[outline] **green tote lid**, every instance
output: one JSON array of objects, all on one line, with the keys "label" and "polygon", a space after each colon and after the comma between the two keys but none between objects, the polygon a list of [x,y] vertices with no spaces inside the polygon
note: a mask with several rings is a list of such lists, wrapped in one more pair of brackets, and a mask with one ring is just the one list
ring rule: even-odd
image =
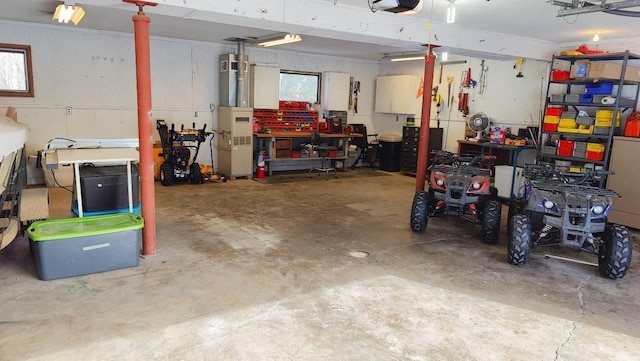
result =
[{"label": "green tote lid", "polygon": [[77,218],[70,218],[38,221],[33,223],[27,230],[28,237],[34,241],[44,241],[84,237],[141,229],[144,225],[143,217],[130,213],[121,213]]}]

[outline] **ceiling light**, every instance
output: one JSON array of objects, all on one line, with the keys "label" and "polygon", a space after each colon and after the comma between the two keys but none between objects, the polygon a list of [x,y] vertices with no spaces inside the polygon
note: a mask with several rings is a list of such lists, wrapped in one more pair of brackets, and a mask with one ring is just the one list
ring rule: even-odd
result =
[{"label": "ceiling light", "polygon": [[420,60],[424,60],[425,58],[425,54],[407,54],[405,55],[388,56],[387,58],[392,62],[405,61]]},{"label": "ceiling light", "polygon": [[454,23],[455,21],[455,14],[456,10],[455,5],[455,0],[449,0],[449,4],[447,10],[447,15],[446,22],[449,23]]},{"label": "ceiling light", "polygon": [[441,61],[447,61],[448,59],[448,52],[442,52],[441,57]]},{"label": "ceiling light", "polygon": [[598,33],[595,33],[593,37],[593,41],[595,42],[599,41],[600,38]]},{"label": "ceiling light", "polygon": [[76,26],[81,21],[85,14],[85,11],[80,6],[74,5],[59,4],[56,8],[52,20],[56,20],[60,23],[67,23],[70,21]]},{"label": "ceiling light", "polygon": [[265,39],[258,39],[258,45],[268,47],[286,44],[300,41],[302,40],[301,35],[288,33],[288,34],[281,35]]}]

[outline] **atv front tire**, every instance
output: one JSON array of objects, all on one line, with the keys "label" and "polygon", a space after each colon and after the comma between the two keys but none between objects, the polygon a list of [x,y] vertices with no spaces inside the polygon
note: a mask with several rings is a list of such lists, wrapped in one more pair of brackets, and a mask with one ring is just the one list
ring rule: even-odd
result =
[{"label": "atv front tire", "polygon": [[200,167],[198,163],[192,163],[190,167],[191,167],[190,171],[191,177],[190,179],[192,184],[200,184],[204,183],[204,181],[202,173]]},{"label": "atv front tire", "polygon": [[598,259],[599,263],[599,270],[601,275],[612,279],[616,279],[624,277],[628,271],[631,263],[633,243],[629,232],[626,227],[615,224],[608,224],[603,235],[603,244],[600,246]]},{"label": "atv front tire", "polygon": [[163,162],[161,166],[160,173],[160,180],[162,185],[165,186],[169,186],[173,183],[174,179],[174,170],[173,166],[170,165],[164,162]]},{"label": "atv front tire", "polygon": [[411,230],[414,232],[423,232],[426,230],[428,221],[428,212],[430,200],[429,194],[424,191],[419,191],[415,193],[412,206],[410,222]]},{"label": "atv front tire", "polygon": [[511,226],[511,220],[513,216],[517,215],[522,213],[526,205],[526,200],[522,197],[517,197],[513,199],[512,199],[509,204],[507,224],[508,234],[510,234],[512,229]]},{"label": "atv front tire", "polygon": [[531,223],[529,218],[527,215],[517,214],[510,219],[511,227],[511,232],[509,233],[508,248],[508,262],[514,265],[522,265],[526,263],[528,259],[531,247]]},{"label": "atv front tire", "polygon": [[483,214],[481,226],[481,236],[483,242],[488,243],[494,244],[498,242],[499,236],[501,217],[501,203],[496,200],[490,200],[486,202],[483,210]]}]

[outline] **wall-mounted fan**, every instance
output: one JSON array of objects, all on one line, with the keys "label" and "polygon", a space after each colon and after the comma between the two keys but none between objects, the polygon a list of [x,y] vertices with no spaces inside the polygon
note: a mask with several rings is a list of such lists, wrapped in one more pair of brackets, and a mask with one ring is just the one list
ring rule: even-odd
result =
[{"label": "wall-mounted fan", "polygon": [[477,135],[476,134],[475,140],[482,138],[484,132],[488,130],[490,126],[490,118],[485,114],[481,112],[477,112],[472,114],[468,116],[467,121],[467,125],[470,130],[475,131]]}]

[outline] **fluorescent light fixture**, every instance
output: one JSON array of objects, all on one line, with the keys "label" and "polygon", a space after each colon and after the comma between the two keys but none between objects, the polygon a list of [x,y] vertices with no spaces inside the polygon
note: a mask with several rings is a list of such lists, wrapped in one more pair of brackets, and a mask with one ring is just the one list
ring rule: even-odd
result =
[{"label": "fluorescent light fixture", "polygon": [[276,37],[272,37],[267,39],[262,39],[258,40],[258,45],[268,47],[280,45],[297,42],[301,41],[303,37],[299,36],[301,35],[288,33],[289,34],[280,35]]},{"label": "fluorescent light fixture", "polygon": [[404,55],[390,56],[388,57],[391,62],[405,61],[420,60],[424,60],[426,55],[427,54],[415,54],[411,55]]},{"label": "fluorescent light fixture", "polygon": [[441,61],[447,61],[448,59],[448,52],[442,52],[441,57]]},{"label": "fluorescent light fixture", "polygon": [[598,33],[595,33],[593,37],[593,41],[595,42],[599,41],[600,38]]},{"label": "fluorescent light fixture", "polygon": [[454,23],[455,21],[455,14],[456,10],[455,5],[455,0],[449,0],[449,4],[447,10],[447,15],[446,22],[449,23]]},{"label": "fluorescent light fixture", "polygon": [[52,20],[56,20],[60,23],[67,23],[70,21],[76,26],[81,21],[85,14],[85,11],[80,6],[74,5],[59,4],[56,8]]}]

